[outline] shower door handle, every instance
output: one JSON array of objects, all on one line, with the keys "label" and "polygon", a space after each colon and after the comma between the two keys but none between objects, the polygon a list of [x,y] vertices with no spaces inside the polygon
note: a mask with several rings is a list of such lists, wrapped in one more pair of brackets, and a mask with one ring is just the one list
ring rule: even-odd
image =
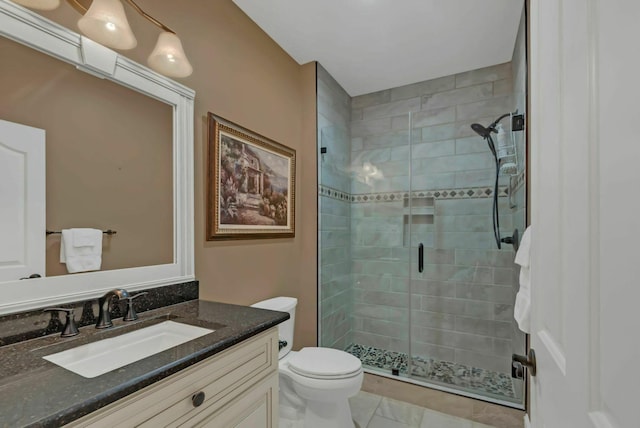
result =
[{"label": "shower door handle", "polygon": [[421,274],[422,273],[424,268],[424,245],[420,242],[418,249],[418,270]]},{"label": "shower door handle", "polygon": [[528,368],[531,376],[536,376],[537,368],[536,357],[534,349],[529,349],[529,353],[525,356],[516,354],[512,354],[512,378],[524,379],[524,367]]}]

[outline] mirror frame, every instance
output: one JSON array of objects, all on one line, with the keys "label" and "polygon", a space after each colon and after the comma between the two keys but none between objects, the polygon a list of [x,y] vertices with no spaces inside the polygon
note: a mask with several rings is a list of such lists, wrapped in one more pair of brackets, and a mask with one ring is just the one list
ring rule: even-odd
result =
[{"label": "mirror frame", "polygon": [[193,148],[194,130],[194,91],[131,60],[97,43],[8,0],[0,0],[0,35],[75,66],[79,70],[116,83],[173,106],[173,263],[168,264],[48,277],[39,279],[8,281],[0,284],[0,315],[13,313],[71,302],[97,298],[113,288],[125,288],[130,291],[157,287],[194,280],[194,170]]}]

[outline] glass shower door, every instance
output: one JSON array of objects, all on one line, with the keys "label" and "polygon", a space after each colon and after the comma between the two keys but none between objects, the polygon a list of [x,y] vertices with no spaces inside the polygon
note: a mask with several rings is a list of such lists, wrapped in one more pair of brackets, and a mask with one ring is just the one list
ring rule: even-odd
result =
[{"label": "glass shower door", "polygon": [[[413,380],[427,383],[441,389],[513,405],[522,403],[523,382],[511,379],[511,353],[521,353],[524,348],[523,336],[513,322],[513,305],[517,288],[517,269],[513,262],[516,253],[510,244],[498,249],[493,235],[492,210],[496,163],[485,141],[474,133],[467,123],[434,124],[423,119],[434,115],[431,111],[411,114],[410,178],[409,223],[413,260],[410,277],[410,376]],[[502,236],[511,236],[517,214],[524,216],[521,200],[520,211],[509,196],[511,176],[499,176],[498,204]],[[446,125],[450,127],[450,133],[441,132]]]}]

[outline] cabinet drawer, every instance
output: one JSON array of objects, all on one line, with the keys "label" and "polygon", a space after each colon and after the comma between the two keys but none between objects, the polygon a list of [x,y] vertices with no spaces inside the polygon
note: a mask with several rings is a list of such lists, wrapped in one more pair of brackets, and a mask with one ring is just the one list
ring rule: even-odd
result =
[{"label": "cabinet drawer", "polygon": [[[160,381],[68,425],[70,427],[123,427],[142,426],[146,427],[173,426],[175,421],[193,417],[204,411],[211,413],[224,406],[236,397],[272,373],[277,371],[278,336],[276,327],[262,333],[193,366]],[[191,397],[198,392],[205,392],[204,402],[195,408]]]}]

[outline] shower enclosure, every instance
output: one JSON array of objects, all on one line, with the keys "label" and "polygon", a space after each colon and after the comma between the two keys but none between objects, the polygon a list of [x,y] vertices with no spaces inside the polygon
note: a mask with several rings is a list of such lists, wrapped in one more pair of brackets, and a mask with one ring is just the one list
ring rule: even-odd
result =
[{"label": "shower enclosure", "polygon": [[[503,243],[498,250],[493,231],[493,200],[496,169],[494,158],[484,139],[470,128],[474,122],[487,126],[499,116],[516,111],[523,113],[526,106],[526,70],[523,31],[520,31],[512,62],[351,98],[322,67],[318,64],[319,259],[320,345],[342,349],[360,358],[366,371],[523,409],[524,381],[511,377],[511,353],[525,354],[525,339],[513,319],[513,307],[518,286],[518,268],[514,265],[515,247]],[[521,235],[525,227],[525,132],[512,132],[509,114],[500,121],[511,148],[509,164],[500,171],[496,195],[501,237],[510,237],[517,228]]]}]

